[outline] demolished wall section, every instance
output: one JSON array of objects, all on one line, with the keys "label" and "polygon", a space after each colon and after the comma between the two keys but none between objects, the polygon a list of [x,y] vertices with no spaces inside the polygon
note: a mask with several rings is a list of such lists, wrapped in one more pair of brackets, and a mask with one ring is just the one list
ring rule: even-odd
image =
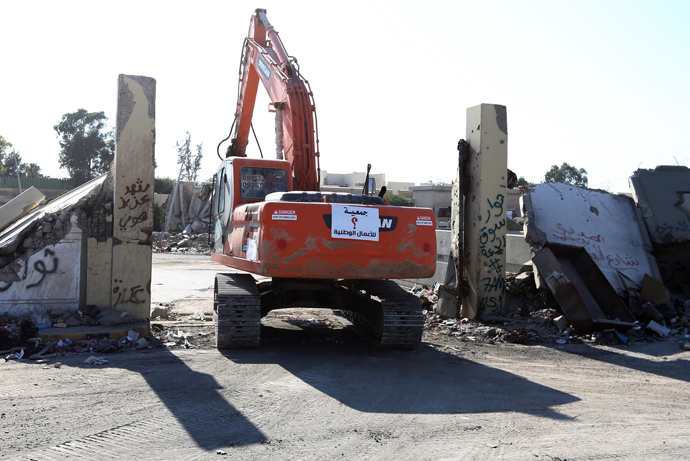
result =
[{"label": "demolished wall section", "polygon": [[83,249],[84,239],[93,232],[97,238],[104,239],[113,232],[108,230],[108,221],[112,222],[112,217],[108,215],[107,205],[112,203],[111,177],[103,175],[35,210],[9,227],[0,237],[0,313],[15,317],[19,317],[48,310],[57,313],[77,310],[82,302],[83,285],[81,276],[84,268]]},{"label": "demolished wall section", "polygon": [[628,197],[566,184],[554,183],[545,183],[532,186],[522,196],[523,213],[526,219],[526,239],[535,253],[546,244],[559,244],[584,248],[590,255],[611,285],[618,291],[628,288],[627,282],[631,281],[641,286],[645,273],[660,280],[660,274],[653,256],[651,243],[644,227],[639,221],[638,214],[633,200]]},{"label": "demolished wall section", "polygon": [[662,282],[671,290],[677,292],[683,291],[690,296],[690,169],[682,166],[659,166],[652,170],[637,170],[630,179],[630,187],[635,201],[640,210],[654,247],[653,251],[658,263]]}]

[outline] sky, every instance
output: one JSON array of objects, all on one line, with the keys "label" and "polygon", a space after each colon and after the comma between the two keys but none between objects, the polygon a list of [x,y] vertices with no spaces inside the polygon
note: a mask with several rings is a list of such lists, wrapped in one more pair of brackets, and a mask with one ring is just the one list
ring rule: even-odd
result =
[{"label": "sky", "polygon": [[[37,162],[46,176],[68,177],[58,162],[59,145],[54,129],[63,115],[83,108],[91,112],[104,111],[111,125],[115,123],[118,74],[143,75],[156,78],[156,177],[178,177],[176,142],[190,133],[193,144],[202,144],[204,156],[199,178],[210,179],[219,163],[215,146],[228,135],[234,115],[241,48],[254,9],[263,7],[290,55],[296,57],[313,90],[317,111],[322,169],[335,173],[362,172],[372,163],[372,173],[385,173],[387,181],[450,183],[455,177],[458,139],[465,138],[466,109],[485,102],[508,107],[508,167],[531,182],[541,182],[551,166],[566,163],[587,170],[590,187],[628,193],[628,177],[637,169],[662,165],[690,165],[690,27],[690,1],[601,0],[367,1],[330,2],[234,1],[17,1],[0,1],[3,37],[0,41],[0,135],[13,144],[25,163]],[[274,151],[273,115],[268,113],[268,98],[261,86],[254,114],[255,129],[265,155]],[[258,156],[257,144],[251,139],[248,156]]]}]

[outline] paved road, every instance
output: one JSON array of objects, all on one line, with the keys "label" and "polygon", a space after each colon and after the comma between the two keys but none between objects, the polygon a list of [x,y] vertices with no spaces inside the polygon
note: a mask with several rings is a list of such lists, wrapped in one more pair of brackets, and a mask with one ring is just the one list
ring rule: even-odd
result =
[{"label": "paved road", "polygon": [[153,255],[152,282],[152,304],[168,303],[180,300],[189,300],[187,301],[213,299],[214,274],[225,271],[224,266],[212,262],[209,255],[191,255],[164,253],[157,253]]}]

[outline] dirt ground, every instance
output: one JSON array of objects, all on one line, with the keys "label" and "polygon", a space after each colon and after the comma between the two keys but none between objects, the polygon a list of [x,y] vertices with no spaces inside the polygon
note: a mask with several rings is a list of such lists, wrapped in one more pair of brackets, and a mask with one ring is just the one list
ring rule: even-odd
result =
[{"label": "dirt ground", "polygon": [[599,346],[591,344],[518,344],[468,341],[466,337],[437,334],[435,330],[427,331],[422,345],[415,351],[376,350],[325,310],[280,310],[264,321],[260,350],[215,351],[211,323],[188,318],[211,310],[209,295],[196,285],[176,300],[167,300],[169,280],[211,273],[219,269],[200,256],[195,259],[154,255],[154,303],[165,302],[181,323],[159,324],[158,333],[185,332],[189,345],[110,354],[105,365],[85,365],[88,354],[68,353],[44,365],[26,361],[0,361],[0,459],[207,459],[220,456],[242,460],[497,460],[675,460],[687,458],[690,450],[690,366],[690,352],[681,350],[678,339],[632,342],[627,346]]}]

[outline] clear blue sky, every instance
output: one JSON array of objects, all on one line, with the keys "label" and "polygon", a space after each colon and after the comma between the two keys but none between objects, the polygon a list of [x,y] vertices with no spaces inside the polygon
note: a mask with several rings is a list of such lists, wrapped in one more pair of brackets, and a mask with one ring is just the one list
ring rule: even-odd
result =
[{"label": "clear blue sky", "polygon": [[[266,8],[289,53],[296,57],[315,94],[320,131],[321,168],[333,172],[365,171],[367,162],[392,181],[450,181],[455,177],[456,142],[465,135],[465,108],[485,102],[507,105],[509,134],[508,165],[519,175],[538,183],[551,165],[565,162],[588,171],[591,187],[627,192],[627,179],[634,170],[664,164],[690,165],[690,58],[690,1],[454,1],[444,2],[358,1],[342,2],[228,1],[168,2],[140,1],[99,2],[66,0],[61,2],[1,2],[0,15],[3,19],[0,133],[20,151],[25,162],[38,162],[46,175],[67,176],[57,162],[59,148],[53,128],[64,113],[77,110],[102,111],[115,123],[117,74],[138,74],[157,78],[157,176],[177,176],[175,143],[189,131],[195,144],[203,142],[205,155],[201,177],[211,177],[217,164],[216,145],[229,131],[235,106],[240,50],[254,8]],[[256,104],[255,125],[265,153],[273,150],[273,123],[263,98]]]}]

